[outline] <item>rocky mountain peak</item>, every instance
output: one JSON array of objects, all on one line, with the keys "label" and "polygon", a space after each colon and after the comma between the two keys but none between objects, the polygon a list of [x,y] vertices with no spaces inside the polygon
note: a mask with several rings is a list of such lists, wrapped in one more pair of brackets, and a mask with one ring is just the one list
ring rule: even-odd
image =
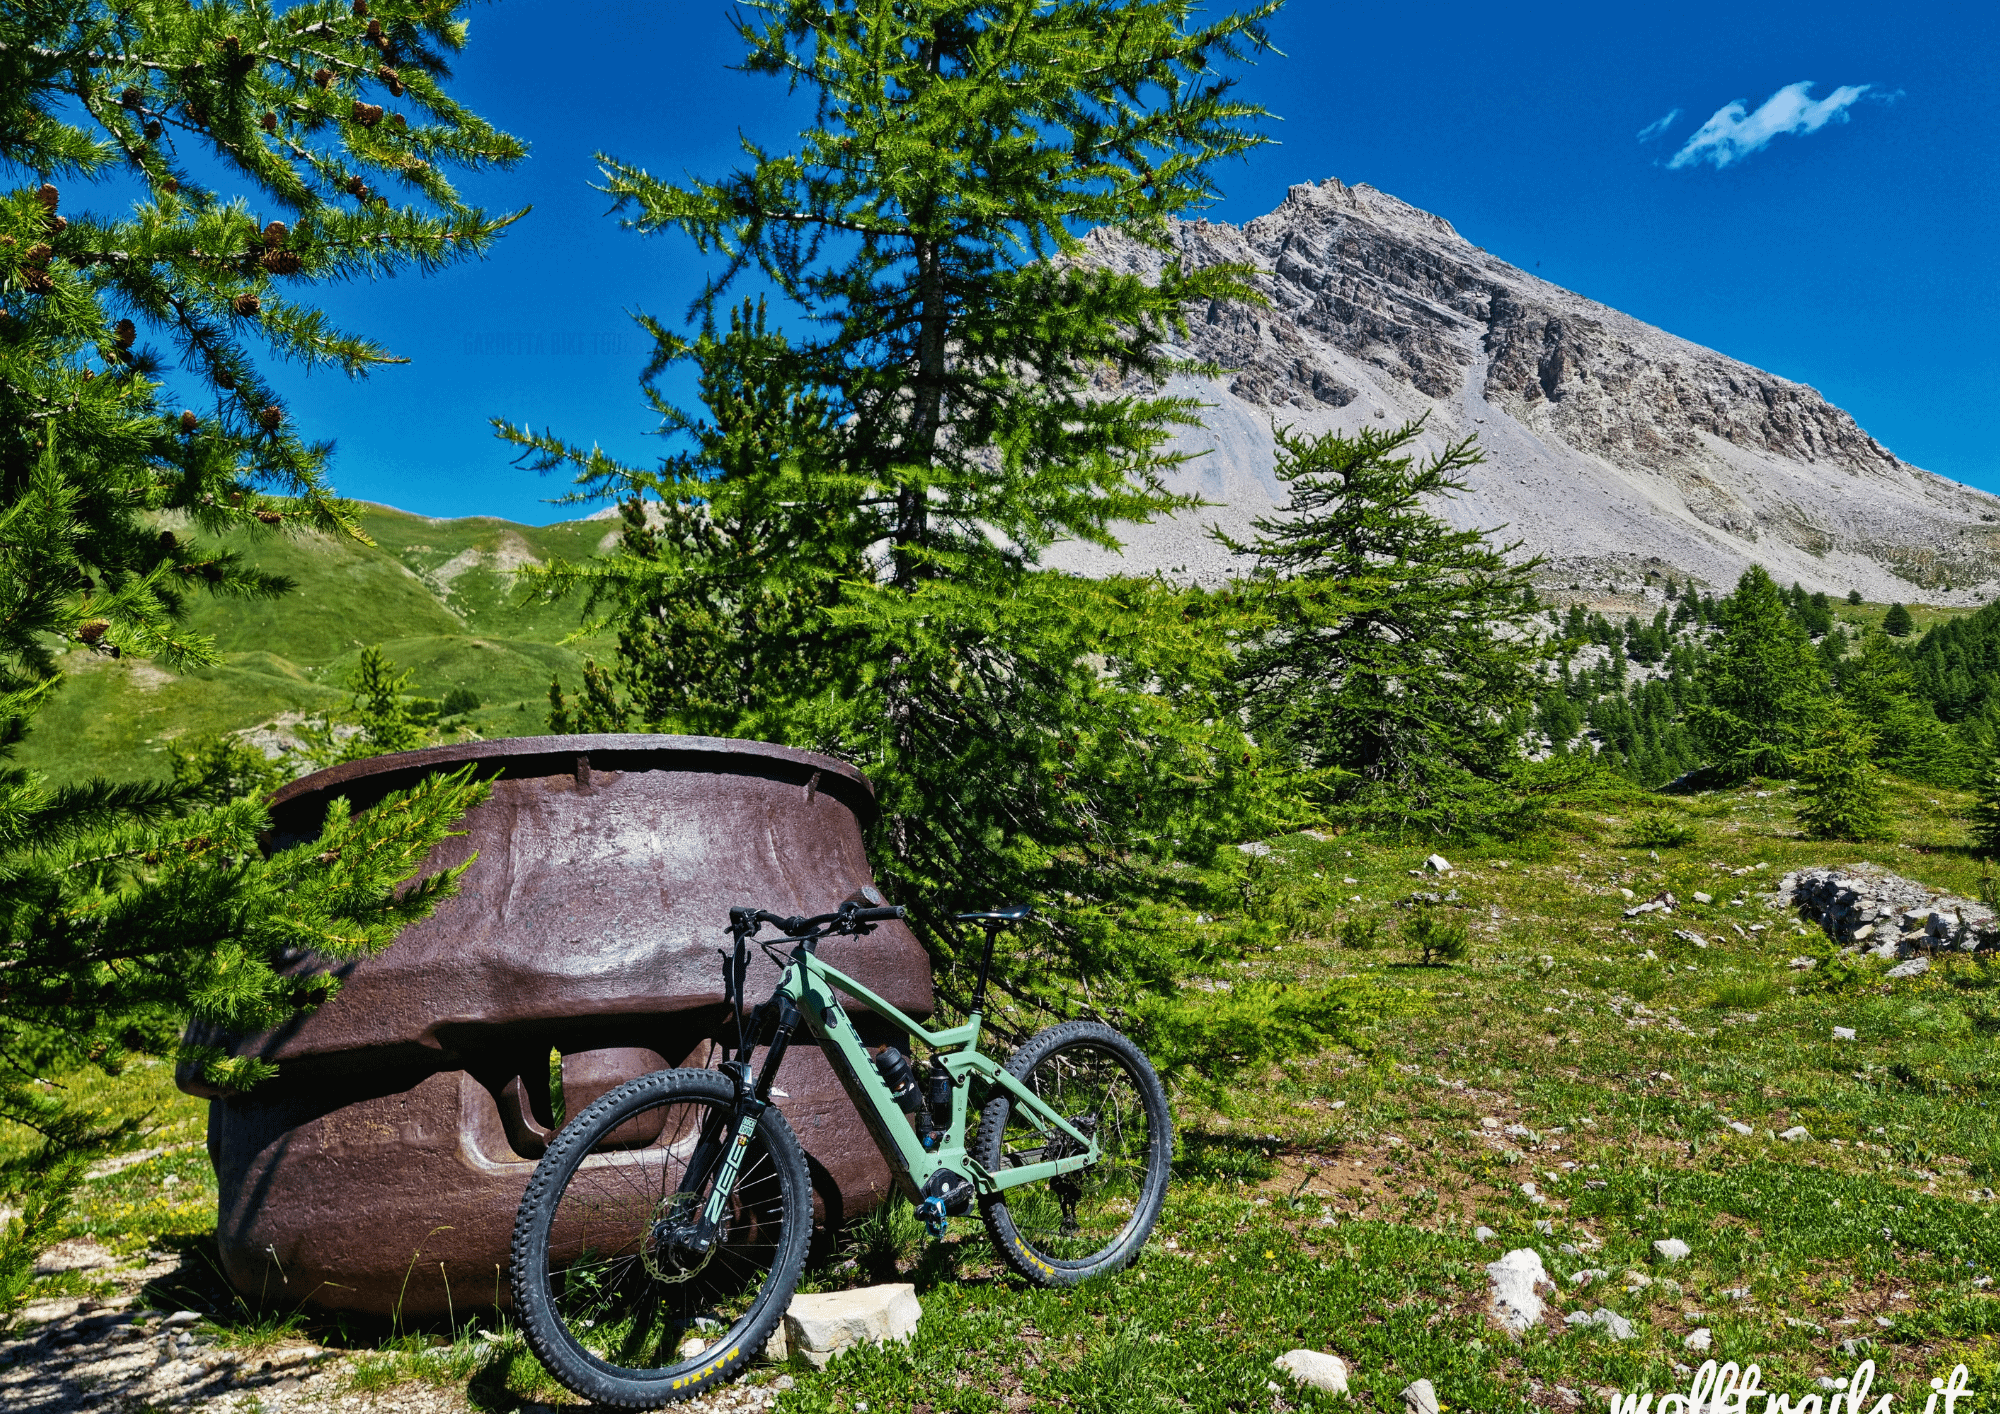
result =
[{"label": "rocky mountain peak", "polygon": [[[1545,281],[1473,245],[1445,220],[1368,186],[1329,181],[1293,186],[1276,209],[1241,226],[1198,220],[1175,225],[1181,260],[1252,266],[1265,306],[1220,301],[1191,310],[1187,353],[1226,370],[1180,389],[1213,404],[1202,428],[1183,444],[1208,454],[1182,470],[1180,487],[1218,503],[1215,510],[1133,530],[1122,566],[1213,579],[1232,568],[1203,528],[1218,521],[1239,533],[1252,517],[1270,513],[1281,491],[1271,473],[1274,425],[1314,431],[1425,416],[1432,443],[1474,433],[1488,458],[1445,511],[1458,524],[1494,528],[1550,560],[1551,581],[1597,587],[1666,572],[1726,587],[1753,560],[1809,588],[1886,599],[1968,602],[2000,593],[2000,501],[1904,463],[1808,386],[1753,368]],[[1158,266],[1159,254],[1101,230],[1087,239],[1085,259],[1139,272]],[[1057,562],[1099,571],[1120,562],[1066,548]]]}]

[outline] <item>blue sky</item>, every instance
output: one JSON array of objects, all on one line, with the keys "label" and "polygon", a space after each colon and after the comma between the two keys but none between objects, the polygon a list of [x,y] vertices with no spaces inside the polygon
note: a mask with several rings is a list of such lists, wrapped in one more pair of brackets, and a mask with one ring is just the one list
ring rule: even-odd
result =
[{"label": "blue sky", "polygon": [[[1648,6],[1350,6],[1295,0],[1272,28],[1284,53],[1245,73],[1242,91],[1275,112],[1278,143],[1222,170],[1217,220],[1245,221],[1274,207],[1290,184],[1332,177],[1370,184],[1447,218],[1471,241],[1554,282],[1822,392],[1909,462],[1999,492],[2000,280],[2000,6],[1744,5],[1720,11]],[[486,425],[496,415],[649,461],[659,449],[635,384],[647,347],[625,312],[638,309],[678,319],[701,276],[690,245],[678,237],[635,237],[606,215],[590,153],[600,147],[662,175],[720,173],[735,162],[738,130],[778,145],[799,125],[778,84],[729,71],[738,50],[719,3],[505,3],[475,7],[458,95],[534,148],[516,172],[467,178],[463,189],[491,209],[534,205],[486,262],[428,278],[328,291],[335,315],[414,360],[353,385],[330,373],[286,382],[302,432],[338,439],[333,480],[343,493],[433,515],[492,514],[541,523],[578,513],[545,503],[563,488],[517,467]]]}]

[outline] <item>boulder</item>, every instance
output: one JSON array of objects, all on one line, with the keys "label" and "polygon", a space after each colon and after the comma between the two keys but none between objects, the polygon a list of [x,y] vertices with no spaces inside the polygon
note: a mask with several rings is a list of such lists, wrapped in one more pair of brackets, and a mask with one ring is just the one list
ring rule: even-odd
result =
[{"label": "boulder", "polygon": [[1691,1250],[1686,1242],[1676,1238],[1664,1238],[1652,1242],[1652,1254],[1655,1261],[1666,1264],[1677,1263],[1687,1258]]},{"label": "boulder", "polygon": [[1713,1342],[1712,1331],[1706,1327],[1699,1327],[1682,1340],[1683,1348],[1691,1352],[1704,1353],[1711,1349]]},{"label": "boulder", "polygon": [[1489,1310],[1496,1321],[1511,1333],[1520,1334],[1541,1322],[1543,1313],[1542,1288],[1553,1286],[1539,1253],[1532,1249],[1514,1249],[1486,1267],[1490,1285]]},{"label": "boulder", "polygon": [[1427,1379],[1418,1379],[1400,1391],[1406,1414],[1440,1414],[1439,1400],[1432,1383]]},{"label": "boulder", "polygon": [[922,1311],[912,1284],[905,1283],[795,1296],[784,1318],[785,1337],[789,1349],[820,1369],[845,1350],[858,1346],[907,1339],[915,1332]]},{"label": "boulder", "polygon": [[1884,975],[1890,979],[1905,979],[1919,977],[1928,972],[1931,967],[1930,958],[1918,955],[1891,968]]},{"label": "boulder", "polygon": [[1340,1356],[1301,1348],[1292,1350],[1277,1358],[1275,1365],[1301,1384],[1332,1394],[1346,1394],[1348,1390],[1348,1367]]}]

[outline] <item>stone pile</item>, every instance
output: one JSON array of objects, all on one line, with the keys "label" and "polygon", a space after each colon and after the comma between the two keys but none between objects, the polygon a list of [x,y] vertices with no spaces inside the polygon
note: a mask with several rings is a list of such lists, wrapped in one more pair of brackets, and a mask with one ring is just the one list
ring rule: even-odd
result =
[{"label": "stone pile", "polygon": [[1779,900],[1797,908],[1803,919],[1820,925],[1832,939],[1849,949],[1886,957],[1908,957],[1945,951],[1980,951],[2000,947],[2000,919],[1984,904],[1947,894],[1872,865],[1809,869],[1785,876],[1776,886]]}]

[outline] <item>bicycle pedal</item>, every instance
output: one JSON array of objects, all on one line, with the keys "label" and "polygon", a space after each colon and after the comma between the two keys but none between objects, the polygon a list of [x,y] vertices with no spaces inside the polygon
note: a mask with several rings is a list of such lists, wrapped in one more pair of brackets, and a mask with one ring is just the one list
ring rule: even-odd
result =
[{"label": "bicycle pedal", "polygon": [[918,1207],[918,1213],[928,1233],[933,1240],[942,1240],[947,1234],[949,1223],[949,1217],[940,1198],[932,1197],[924,1200]]}]

